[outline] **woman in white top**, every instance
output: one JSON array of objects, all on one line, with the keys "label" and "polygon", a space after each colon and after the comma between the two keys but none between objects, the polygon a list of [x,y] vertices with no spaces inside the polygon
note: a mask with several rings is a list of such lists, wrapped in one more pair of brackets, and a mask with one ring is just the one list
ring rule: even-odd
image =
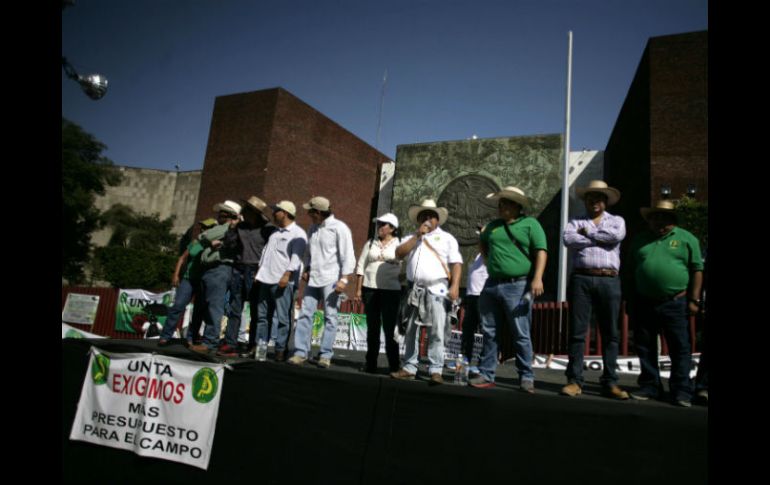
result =
[{"label": "woman in white top", "polygon": [[380,328],[382,324],[385,337],[385,346],[390,372],[396,372],[400,366],[398,342],[394,339],[394,333],[401,292],[399,277],[401,270],[401,262],[396,258],[395,251],[401,240],[397,237],[398,219],[394,214],[388,213],[375,219],[377,226],[377,235],[364,245],[356,267],[357,280],[356,301],[363,300],[367,319],[367,344],[366,363],[362,370],[369,373],[376,373],[380,344]]}]

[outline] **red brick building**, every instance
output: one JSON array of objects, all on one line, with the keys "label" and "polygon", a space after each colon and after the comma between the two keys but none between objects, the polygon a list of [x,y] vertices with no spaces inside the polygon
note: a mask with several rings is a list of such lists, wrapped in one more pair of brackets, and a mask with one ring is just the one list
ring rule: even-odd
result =
[{"label": "red brick building", "polygon": [[216,97],[196,213],[197,220],[212,216],[211,206],[226,199],[236,200],[255,195],[270,203],[285,199],[293,201],[298,207],[297,222],[306,230],[311,221],[300,205],[316,195],[326,196],[331,202],[334,215],[350,226],[357,252],[367,238],[370,221],[376,212],[381,164],[389,161],[387,157],[283,88],[265,90]]},{"label": "red brick building", "polygon": [[643,222],[639,213],[640,208],[660,199],[663,188],[670,187],[670,199],[680,198],[692,187],[696,199],[704,201],[708,200],[708,31],[656,37],[649,40],[605,151],[605,178],[609,184],[620,189],[623,196],[614,211],[625,217],[630,228],[638,228]]}]

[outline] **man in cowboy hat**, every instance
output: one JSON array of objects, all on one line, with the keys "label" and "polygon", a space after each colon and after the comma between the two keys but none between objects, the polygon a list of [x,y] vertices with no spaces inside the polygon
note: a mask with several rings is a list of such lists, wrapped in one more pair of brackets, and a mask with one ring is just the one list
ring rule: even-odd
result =
[{"label": "man in cowboy hat", "polygon": [[[253,286],[262,252],[269,237],[276,228],[269,221],[267,204],[259,198],[253,195],[248,199],[241,200],[242,206],[242,221],[228,231],[225,236],[226,243],[236,248],[236,255],[233,265],[233,270],[229,286],[229,305],[227,315],[228,319],[225,334],[225,342],[220,348],[217,355],[224,357],[237,357],[239,353],[247,355],[255,348],[256,335],[258,287]],[[241,318],[245,301],[249,301],[251,321],[248,338],[248,349],[238,349]]]},{"label": "man in cowboy hat", "polygon": [[221,322],[225,309],[225,298],[232,272],[232,264],[236,256],[236,248],[232,245],[223,241],[229,229],[235,227],[240,219],[241,205],[230,200],[224,202],[214,205],[213,211],[217,213],[217,225],[207,230],[200,235],[199,240],[204,249],[201,255],[202,270],[201,285],[206,302],[206,311],[204,315],[205,326],[203,343],[189,347],[196,352],[207,353],[216,349],[219,345]]},{"label": "man in cowboy hat", "polygon": [[690,376],[691,359],[688,311],[694,315],[699,311],[703,269],[703,263],[698,239],[688,231],[678,227],[674,204],[665,199],[648,208],[641,208],[641,215],[647,221],[649,229],[634,238],[631,247],[633,279],[628,280],[632,287],[631,314],[634,325],[634,341],[642,372],[637,381],[641,389],[630,394],[633,399],[644,400],[659,397],[662,388],[658,366],[657,335],[662,333],[668,346],[671,363],[669,386],[672,404],[684,407],[691,406],[692,388]]},{"label": "man in cowboy hat", "polygon": [[479,388],[495,387],[495,372],[497,365],[497,336],[504,323],[511,326],[515,347],[516,368],[519,375],[521,391],[534,393],[534,374],[532,368],[533,351],[530,334],[532,298],[542,295],[544,291],[542,279],[547,259],[547,247],[545,233],[536,218],[522,214],[523,209],[531,206],[531,201],[520,188],[508,186],[499,192],[489,194],[486,198],[498,201],[499,218],[488,223],[481,235],[481,252],[486,261],[488,276],[479,298],[479,308],[483,337],[483,349],[480,357],[479,374],[469,380],[469,385]]},{"label": "man in cowboy hat", "polygon": [[595,312],[602,342],[603,373],[600,379],[602,394],[608,397],[623,400],[629,399],[628,393],[619,387],[616,366],[618,351],[619,335],[617,323],[621,304],[621,284],[618,275],[620,268],[620,245],[626,234],[624,218],[606,212],[606,208],[615,204],[620,198],[620,191],[599,180],[591,180],[587,187],[576,188],[576,195],[583,199],[586,210],[586,216],[572,219],[568,224],[563,234],[564,245],[572,251],[572,272],[568,297],[570,309],[569,342],[569,361],[566,371],[567,385],[562,388],[561,394],[572,397],[582,394],[583,383],[583,365],[586,335],[590,325],[592,313]]},{"label": "man in cowboy hat", "polygon": [[271,206],[277,230],[271,235],[263,252],[256,278],[259,283],[257,328],[257,339],[265,342],[269,339],[270,329],[275,328],[274,336],[275,342],[275,360],[280,362],[285,360],[285,353],[290,332],[294,297],[303,268],[302,260],[306,251],[307,236],[304,230],[295,223],[296,207],[292,201],[283,200]]},{"label": "man in cowboy hat", "polygon": [[[444,361],[445,331],[447,305],[459,297],[459,288],[462,269],[462,258],[457,240],[439,227],[449,218],[447,208],[437,206],[433,199],[425,199],[418,205],[411,206],[408,211],[408,218],[419,226],[415,233],[405,237],[396,249],[396,257],[400,259],[408,258],[406,274],[412,288],[412,295],[420,294],[420,315],[426,315],[426,321],[421,324],[428,326],[430,336],[428,352],[430,380],[435,384],[443,383],[442,372]],[[413,380],[417,372],[419,344],[418,324],[412,319],[406,329],[404,363],[401,369],[390,374],[393,379]]]},{"label": "man in cowboy hat", "polygon": [[310,355],[313,317],[320,299],[324,301],[324,318],[325,322],[317,365],[323,368],[330,367],[337,327],[337,313],[341,302],[340,295],[344,293],[355,268],[355,261],[351,231],[345,223],[335,218],[332,213],[330,201],[326,198],[317,196],[312,198],[302,206],[307,210],[313,223],[308,232],[308,247],[305,254],[305,270],[302,277],[308,281],[304,291],[301,313],[297,321],[295,336],[295,352],[288,362],[293,365],[302,365]]},{"label": "man in cowboy hat", "polygon": [[212,218],[199,221],[191,230],[191,240],[184,252],[178,259],[172,277],[172,287],[176,288],[175,298],[171,308],[169,309],[166,321],[160,335],[158,346],[163,347],[171,344],[171,339],[180,318],[188,304],[195,298],[195,303],[188,331],[186,342],[193,343],[194,339],[199,339],[198,332],[203,319],[204,297],[201,291],[201,265],[200,258],[203,248],[198,239],[199,233],[216,225],[217,221]]}]

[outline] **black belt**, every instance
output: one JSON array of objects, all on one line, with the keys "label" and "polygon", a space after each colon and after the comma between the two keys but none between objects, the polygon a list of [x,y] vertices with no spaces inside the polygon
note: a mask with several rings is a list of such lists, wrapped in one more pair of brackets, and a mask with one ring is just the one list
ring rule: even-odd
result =
[{"label": "black belt", "polygon": [[643,297],[646,299],[656,304],[660,304],[669,302],[677,300],[685,296],[688,290],[684,290],[671,296],[657,298]]},{"label": "black belt", "polygon": [[522,281],[526,281],[528,277],[529,276],[523,276],[519,277],[502,278],[492,277],[488,277],[488,280],[493,282],[494,283],[506,283]]},{"label": "black belt", "polygon": [[587,268],[575,268],[573,273],[592,276],[609,277],[615,277],[619,274],[617,270],[609,269]]}]

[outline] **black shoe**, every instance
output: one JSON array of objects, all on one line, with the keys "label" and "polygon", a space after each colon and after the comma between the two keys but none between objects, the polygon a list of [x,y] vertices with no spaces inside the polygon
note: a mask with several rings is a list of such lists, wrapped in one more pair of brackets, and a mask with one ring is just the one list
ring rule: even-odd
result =
[{"label": "black shoe", "polygon": [[363,365],[359,370],[364,373],[375,374],[377,373],[377,369],[376,367],[372,367],[368,365]]}]

